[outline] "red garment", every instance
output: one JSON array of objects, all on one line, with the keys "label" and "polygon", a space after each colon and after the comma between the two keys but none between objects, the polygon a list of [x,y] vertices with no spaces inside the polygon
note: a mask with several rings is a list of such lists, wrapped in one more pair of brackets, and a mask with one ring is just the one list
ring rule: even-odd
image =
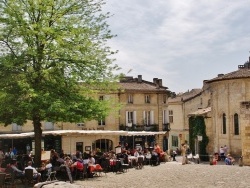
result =
[{"label": "red garment", "polygon": [[83,163],[82,163],[78,161],[77,160],[76,168],[79,169],[83,169]]}]

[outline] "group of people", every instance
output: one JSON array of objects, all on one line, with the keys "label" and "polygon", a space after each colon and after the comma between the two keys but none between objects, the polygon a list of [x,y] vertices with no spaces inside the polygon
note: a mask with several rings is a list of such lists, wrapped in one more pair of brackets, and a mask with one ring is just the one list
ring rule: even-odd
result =
[{"label": "group of people", "polygon": [[18,168],[18,165],[16,160],[14,159],[12,159],[10,164],[9,165],[6,169],[6,172],[11,172],[11,170],[15,173],[15,177],[18,179],[19,177],[22,181],[24,179],[25,175],[25,170],[28,169],[32,169],[33,171],[33,179],[37,181],[35,182],[40,182],[41,177],[41,173],[38,172],[32,165],[33,165],[32,161],[28,161],[27,166],[23,169],[22,170]]},{"label": "group of people", "polygon": [[[41,167],[37,168],[37,169],[33,167],[33,163],[32,158],[27,155],[27,160],[16,156],[15,158],[11,159],[8,165],[16,173],[16,177],[22,179],[25,175],[25,169],[33,169],[33,173],[34,179],[38,182],[45,179],[43,177],[48,175],[48,172],[55,171],[60,171],[62,166],[68,167],[73,177],[78,169],[83,169],[84,165],[91,166],[95,168],[102,168],[101,164],[103,160],[118,159],[123,158],[124,164],[130,164],[129,156],[133,156],[137,158],[141,156],[145,159],[148,154],[152,157],[152,160],[155,159],[155,165],[160,164],[161,159],[165,152],[163,152],[159,145],[156,142],[152,148],[147,148],[143,149],[142,147],[130,148],[126,142],[122,147],[119,142],[119,146],[121,146],[121,152],[117,153],[111,150],[107,152],[101,152],[98,148],[92,151],[81,153],[80,151],[76,151],[76,153],[71,155],[63,153],[63,150],[59,153],[52,149],[50,152],[50,159],[42,161]],[[5,157],[4,153],[0,151],[0,160],[1,159]],[[13,152],[13,149],[10,150]],[[2,158],[1,157],[2,153]]]},{"label": "group of people", "polygon": [[235,160],[228,152],[228,148],[225,144],[223,148],[223,146],[220,147],[219,152],[218,154],[218,152],[214,153],[213,157],[212,162],[211,164],[215,165],[219,162],[217,161],[224,161],[226,165],[233,165],[235,164]]}]

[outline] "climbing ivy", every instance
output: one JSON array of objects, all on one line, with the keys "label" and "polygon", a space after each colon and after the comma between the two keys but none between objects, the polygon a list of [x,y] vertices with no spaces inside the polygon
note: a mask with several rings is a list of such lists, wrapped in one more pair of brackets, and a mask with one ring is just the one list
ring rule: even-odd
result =
[{"label": "climbing ivy", "polygon": [[190,135],[189,139],[190,147],[191,151],[195,151],[195,139],[197,139],[197,135],[202,136],[202,141],[199,142],[199,153],[201,160],[208,160],[208,155],[206,151],[206,148],[208,144],[209,140],[207,135],[206,134],[206,127],[204,119],[204,117],[200,116],[194,116],[189,118],[189,135]]}]

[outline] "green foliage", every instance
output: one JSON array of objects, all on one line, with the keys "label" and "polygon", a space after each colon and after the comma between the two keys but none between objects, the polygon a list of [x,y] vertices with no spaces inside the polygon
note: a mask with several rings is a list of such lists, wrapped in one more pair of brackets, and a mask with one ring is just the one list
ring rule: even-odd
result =
[{"label": "green foliage", "polygon": [[[100,91],[104,92],[115,89],[114,81],[119,78],[112,73],[119,69],[117,65],[113,64],[112,54],[117,53],[107,46],[106,42],[113,37],[106,21],[109,17],[109,13],[105,14],[101,12],[101,8],[105,1],[101,0],[0,0],[0,43],[2,51],[0,53],[0,121],[7,125],[13,122],[21,125],[27,120],[33,120],[34,126],[35,134],[41,134],[41,126],[40,122],[44,120],[54,122],[58,121],[79,122],[94,119],[99,119],[105,117],[109,111],[109,106],[107,101],[100,101],[94,98],[95,94]],[[38,141],[41,135],[36,135]],[[36,143],[39,152],[40,146]]]},{"label": "green foliage", "polygon": [[206,148],[208,144],[209,140],[207,135],[206,134],[206,126],[204,121],[204,117],[200,116],[189,117],[189,128],[190,138],[189,142],[190,144],[190,148],[193,152],[194,151],[195,145],[195,139],[197,139],[197,135],[202,136],[202,141],[199,142],[199,150],[200,148],[199,154],[201,155],[201,159],[204,160],[208,160],[206,159],[208,155],[206,151]]}]

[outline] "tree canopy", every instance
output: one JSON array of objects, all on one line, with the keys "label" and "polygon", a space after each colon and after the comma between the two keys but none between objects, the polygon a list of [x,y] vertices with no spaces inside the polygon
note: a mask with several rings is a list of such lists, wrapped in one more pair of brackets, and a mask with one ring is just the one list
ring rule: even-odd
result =
[{"label": "tree canopy", "polygon": [[0,121],[6,125],[13,123],[20,125],[24,124],[28,120],[32,120],[34,126],[36,149],[36,156],[35,160],[36,164],[40,164],[41,138],[42,134],[41,125],[41,121],[48,121],[81,122],[86,120],[102,118],[107,115],[109,107],[101,101],[96,100],[92,97],[94,92],[93,88],[98,84],[98,90],[110,90],[110,85],[117,77],[113,72],[120,68],[113,61],[112,54],[117,53],[107,46],[107,41],[113,37],[107,23],[109,17],[109,13],[102,13],[103,0],[0,0],[0,43],[1,47],[0,58]]}]

